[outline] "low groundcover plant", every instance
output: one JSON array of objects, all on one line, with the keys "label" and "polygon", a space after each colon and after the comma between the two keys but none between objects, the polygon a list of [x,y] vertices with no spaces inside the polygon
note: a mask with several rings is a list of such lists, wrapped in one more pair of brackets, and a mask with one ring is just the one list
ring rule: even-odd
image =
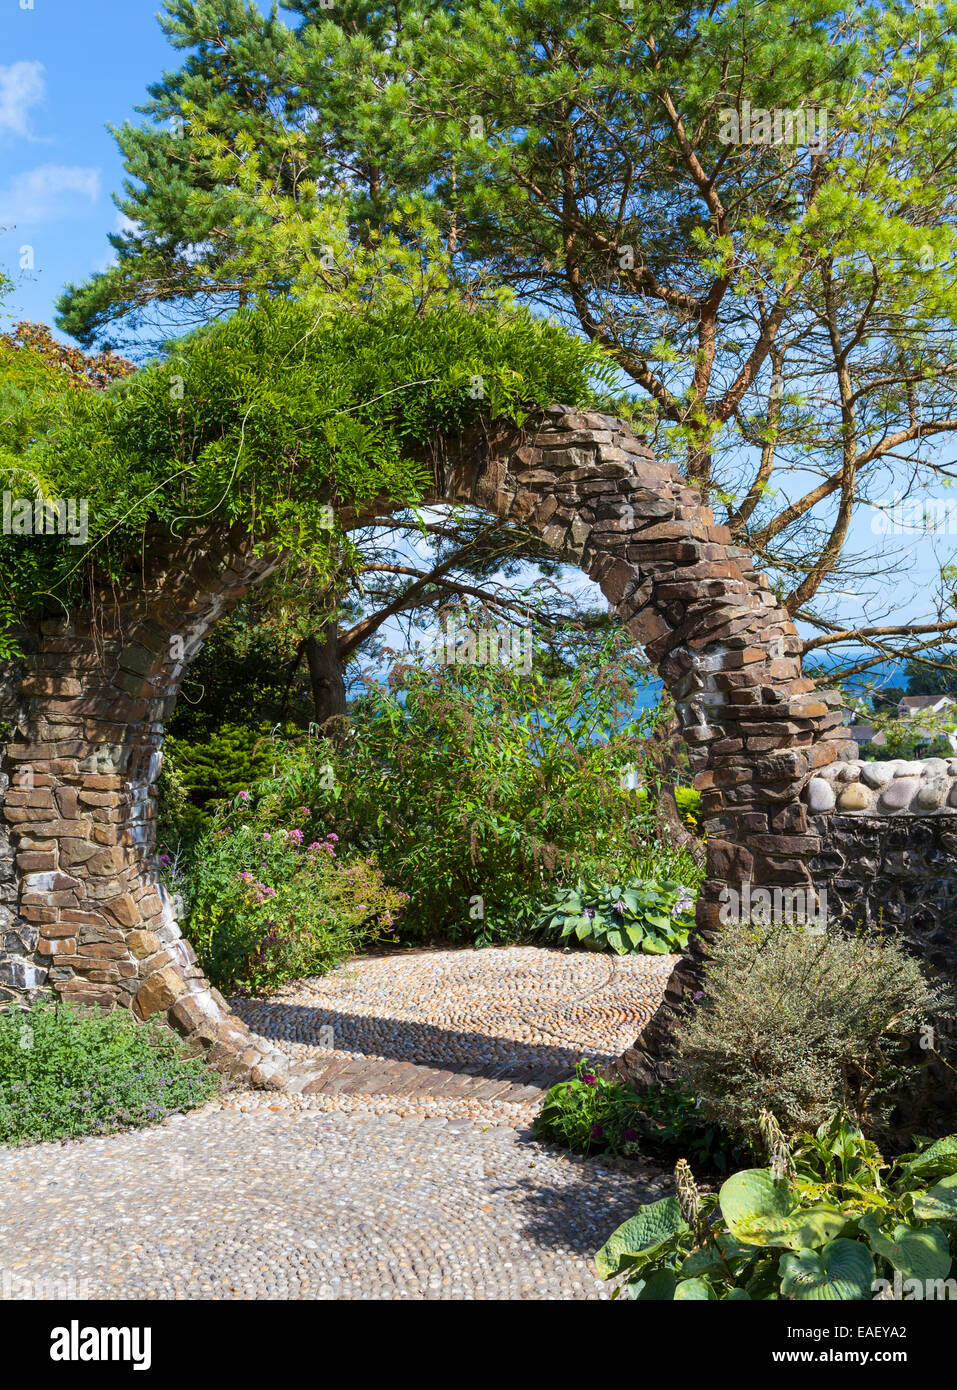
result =
[{"label": "low groundcover plant", "polygon": [[0,1142],[14,1145],[108,1133],[147,1125],[204,1103],[219,1091],[222,1079],[200,1058],[191,1055],[172,1031],[151,1023],[139,1023],[125,1010],[106,1013],[84,1010],[73,1004],[43,1001],[26,1010],[11,1007],[0,1012]]},{"label": "low groundcover plant", "polygon": [[535,923],[534,931],[550,936],[567,945],[578,945],[591,950],[610,950],[619,955],[632,953],[677,954],[686,948],[690,931],[694,923],[694,898],[691,890],[676,881],[633,878],[622,884],[604,884],[585,879],[565,890],[543,910]]},{"label": "low groundcover plant", "polygon": [[738,1156],[724,1131],[703,1119],[694,1099],[679,1087],[654,1087],[640,1093],[622,1082],[605,1078],[586,1057],[577,1064],[575,1076],[550,1088],[532,1126],[538,1135],[578,1153],[609,1152],[635,1158],[649,1151],[679,1151],[720,1171],[726,1171],[730,1160]]}]

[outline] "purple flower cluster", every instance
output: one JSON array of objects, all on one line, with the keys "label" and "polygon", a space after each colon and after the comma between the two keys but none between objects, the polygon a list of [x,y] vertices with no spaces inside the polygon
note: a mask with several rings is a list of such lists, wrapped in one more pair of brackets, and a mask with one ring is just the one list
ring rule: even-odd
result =
[{"label": "purple flower cluster", "polygon": [[276,895],[276,889],[257,880],[251,871],[239,871],[236,875],[237,880],[248,885],[252,885],[255,891],[254,903],[260,905],[269,898]]}]

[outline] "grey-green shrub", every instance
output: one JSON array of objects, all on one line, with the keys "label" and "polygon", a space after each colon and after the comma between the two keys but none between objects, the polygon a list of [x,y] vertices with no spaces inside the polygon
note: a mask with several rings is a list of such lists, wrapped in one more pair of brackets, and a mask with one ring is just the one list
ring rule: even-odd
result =
[{"label": "grey-green shrub", "polygon": [[951,1014],[951,1000],[942,988],[927,982],[919,963],[892,939],[830,932],[819,935],[789,924],[766,926],[729,924],[716,940],[706,972],[703,996],[676,1029],[676,1057],[680,1079],[718,1124],[757,1142],[761,1111],[771,1112],[787,1135],[815,1129],[841,1108],[854,1116],[863,1128],[879,1127],[891,1107],[893,1093],[908,1068],[905,1056],[915,1031],[926,1018]]}]

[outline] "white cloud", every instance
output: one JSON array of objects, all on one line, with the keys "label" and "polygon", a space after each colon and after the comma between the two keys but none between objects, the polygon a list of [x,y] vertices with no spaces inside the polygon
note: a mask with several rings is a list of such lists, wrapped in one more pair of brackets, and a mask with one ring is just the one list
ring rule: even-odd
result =
[{"label": "white cloud", "polygon": [[59,220],[76,214],[78,200],[94,204],[100,195],[100,169],[45,164],[15,176],[6,187],[0,190],[0,225],[20,225]]},{"label": "white cloud", "polygon": [[44,65],[35,61],[21,61],[8,65],[0,65],[0,131],[30,138],[30,109],[45,99]]}]

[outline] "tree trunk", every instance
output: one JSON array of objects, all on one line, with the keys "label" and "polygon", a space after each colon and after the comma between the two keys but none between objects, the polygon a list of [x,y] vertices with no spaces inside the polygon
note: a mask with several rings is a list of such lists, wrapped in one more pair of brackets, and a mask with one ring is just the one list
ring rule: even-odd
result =
[{"label": "tree trunk", "polygon": [[316,723],[325,731],[334,733],[346,718],[346,694],[343,668],[340,659],[337,622],[333,619],[321,628],[318,635],[311,634],[306,640],[305,648],[314,705]]}]

